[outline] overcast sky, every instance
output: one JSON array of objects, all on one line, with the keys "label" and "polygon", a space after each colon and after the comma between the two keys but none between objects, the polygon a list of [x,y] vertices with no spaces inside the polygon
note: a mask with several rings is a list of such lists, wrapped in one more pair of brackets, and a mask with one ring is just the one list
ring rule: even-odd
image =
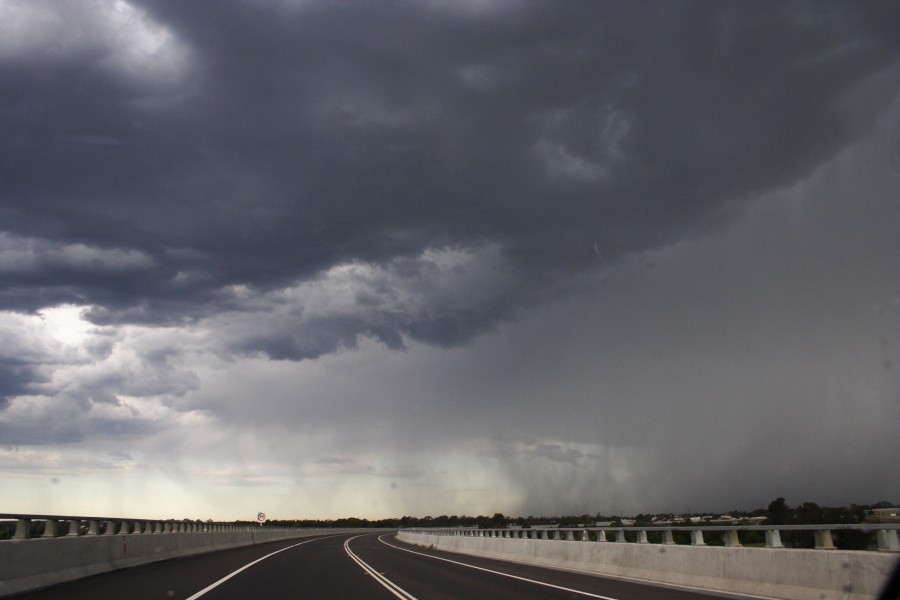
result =
[{"label": "overcast sky", "polygon": [[369,2],[273,1],[0,0],[0,511],[145,517],[252,518],[261,509],[274,518],[379,517],[408,515],[696,512],[764,507],[774,497],[831,505],[900,500],[900,104],[900,6],[895,1],[737,2],[439,0]]}]

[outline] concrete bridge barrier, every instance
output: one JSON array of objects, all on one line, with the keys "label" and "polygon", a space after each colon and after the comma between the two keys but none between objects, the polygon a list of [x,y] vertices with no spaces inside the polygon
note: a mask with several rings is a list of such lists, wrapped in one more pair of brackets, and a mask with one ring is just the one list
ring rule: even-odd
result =
[{"label": "concrete bridge barrier", "polygon": [[[8,540],[0,541],[0,598],[119,569],[170,559],[274,541],[328,534],[376,531],[368,529],[318,529],[263,527],[257,525],[118,519],[98,519],[78,517],[56,517],[13,515],[17,522],[15,534]],[[31,538],[32,521],[44,521],[43,535]],[[69,521],[69,534],[58,537],[58,523]],[[0,518],[11,516],[0,514]]]},{"label": "concrete bridge barrier", "polygon": [[[585,572],[664,585],[788,600],[870,600],[875,598],[897,562],[898,556],[894,551],[860,551],[838,550],[831,544],[814,549],[791,549],[776,546],[757,548],[739,546],[737,532],[723,537],[732,544],[724,546],[709,546],[702,544],[675,545],[671,536],[662,535],[663,543],[655,544],[647,543],[646,530],[637,531],[636,542],[625,543],[625,535],[615,535],[616,542],[602,543],[592,541],[586,530],[553,531],[549,540],[546,532],[529,533],[521,531],[488,530],[450,531],[400,530],[399,540],[425,547],[510,561]],[[605,531],[599,529],[595,539],[607,542]],[[826,543],[823,535],[816,542]]]}]

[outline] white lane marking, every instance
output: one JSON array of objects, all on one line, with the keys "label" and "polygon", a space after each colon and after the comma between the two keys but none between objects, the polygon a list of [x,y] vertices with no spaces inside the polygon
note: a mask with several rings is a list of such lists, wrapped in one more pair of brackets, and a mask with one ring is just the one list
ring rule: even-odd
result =
[{"label": "white lane marking", "polygon": [[368,573],[374,577],[376,581],[387,589],[397,597],[406,600],[416,600],[416,598],[398,586],[378,572],[360,558],[350,549],[349,544],[352,540],[363,536],[356,536],[348,539],[344,543],[344,547],[348,555]]},{"label": "white lane marking", "polygon": [[433,559],[442,561],[498,575],[535,584],[568,592],[580,595],[603,600],[619,600],[615,598],[594,594],[587,592],[530,579],[465,563],[445,558],[418,552],[390,544],[382,539],[385,536],[379,536],[379,541],[388,546],[403,551]]},{"label": "white lane marking", "polygon": [[338,534],[327,536],[319,537],[301,542],[281,549],[264,556],[247,564],[224,577],[186,599],[189,600],[194,600],[204,595],[241,572],[258,563],[266,559],[279,553],[304,544],[314,541],[325,539],[329,537],[334,537]]}]

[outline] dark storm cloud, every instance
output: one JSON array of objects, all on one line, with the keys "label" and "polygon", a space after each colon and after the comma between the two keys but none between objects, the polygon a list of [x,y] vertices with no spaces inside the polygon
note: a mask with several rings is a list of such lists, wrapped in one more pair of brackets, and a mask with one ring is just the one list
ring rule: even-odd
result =
[{"label": "dark storm cloud", "polygon": [[[142,64],[120,64],[119,36],[75,36],[66,26],[31,52],[0,54],[0,227],[14,246],[30,239],[36,255],[27,269],[4,267],[0,307],[27,312],[63,301],[91,305],[94,322],[173,323],[246,308],[226,290],[237,285],[259,296],[310,281],[336,266],[355,262],[381,269],[397,286],[362,290],[352,310],[320,313],[285,331],[255,333],[231,342],[233,351],[300,360],[354,345],[357,335],[368,335],[399,348],[404,335],[440,345],[460,344],[549,295],[571,275],[715,227],[750,195],[792,182],[869,130],[895,90],[900,12],[894,3],[513,3],[474,12],[422,3],[218,3],[215,12],[198,3],[140,2],[147,27],[170,32],[170,41]],[[497,246],[511,277],[487,296],[447,301],[452,291],[417,292],[426,249],[465,249]],[[50,9],[85,27],[102,16],[51,2]],[[391,302],[411,290],[429,303],[425,307]],[[64,260],[75,248],[88,260]]]},{"label": "dark storm cloud", "polygon": [[33,366],[22,360],[0,356],[0,409],[5,408],[9,400],[14,397],[28,392],[30,386],[35,380],[37,375],[34,371]]}]

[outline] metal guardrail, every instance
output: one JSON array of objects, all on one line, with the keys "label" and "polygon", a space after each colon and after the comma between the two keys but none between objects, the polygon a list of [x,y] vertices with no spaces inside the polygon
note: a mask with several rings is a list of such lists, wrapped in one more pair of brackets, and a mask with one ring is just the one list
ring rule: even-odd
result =
[{"label": "metal guardrail", "polygon": [[[223,522],[175,520],[99,517],[64,515],[44,515],[34,514],[0,513],[0,521],[8,520],[16,522],[12,539],[19,540],[32,538],[32,522],[44,522],[42,538],[52,538],[59,537],[59,522],[68,522],[67,537],[107,535],[128,535],[200,532],[205,533],[222,533],[244,531],[258,531],[260,526]],[[290,528],[263,526],[267,531],[286,530]]]},{"label": "metal guardrail", "polygon": [[[765,548],[785,548],[781,538],[782,532],[812,531],[814,535],[815,549],[824,550],[837,550],[832,535],[833,531],[851,531],[874,532],[877,550],[883,552],[900,552],[898,537],[899,524],[822,524],[816,525],[675,526],[655,527],[590,527],[539,529],[535,528],[525,529],[498,528],[494,529],[460,528],[413,528],[403,529],[403,533],[418,533],[475,537],[551,540],[611,542],[647,544],[649,532],[659,533],[662,545],[676,545],[674,532],[689,532],[692,546],[705,546],[704,532],[714,532],[720,534],[725,547],[741,547],[740,532],[765,532]],[[629,542],[626,535],[632,533],[635,541]]]}]

